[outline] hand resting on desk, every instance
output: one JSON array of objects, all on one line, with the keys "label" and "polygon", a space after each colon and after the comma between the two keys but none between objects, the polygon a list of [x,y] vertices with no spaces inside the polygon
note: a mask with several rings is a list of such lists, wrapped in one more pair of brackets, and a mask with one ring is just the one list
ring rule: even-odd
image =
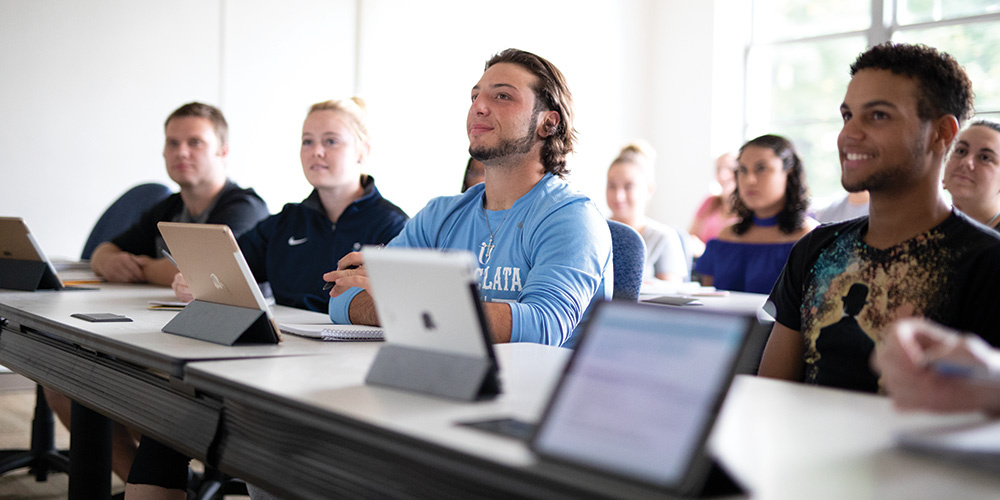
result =
[{"label": "hand resting on desk", "polygon": [[152,259],[147,256],[132,254],[121,250],[111,244],[102,244],[94,254],[91,261],[91,266],[94,273],[110,282],[130,283],[146,282],[144,268]]}]

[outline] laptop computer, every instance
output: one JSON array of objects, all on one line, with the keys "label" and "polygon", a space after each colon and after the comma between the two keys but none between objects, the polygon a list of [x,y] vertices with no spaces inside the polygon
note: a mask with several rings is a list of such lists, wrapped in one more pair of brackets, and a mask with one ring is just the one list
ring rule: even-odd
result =
[{"label": "laptop computer", "polygon": [[372,246],[361,249],[371,284],[368,292],[372,295],[387,345],[382,348],[367,378],[368,382],[461,399],[492,396],[499,393],[498,367],[475,276],[477,266],[475,258],[470,252],[406,248],[386,248]]},{"label": "laptop computer", "polygon": [[191,290],[194,300],[163,328],[164,332],[177,334],[225,344],[242,343],[274,343],[279,341],[279,329],[228,225],[159,222],[158,227],[174,261]]},{"label": "laptop computer", "polygon": [[23,219],[18,217],[0,217],[0,288],[31,291],[41,289],[60,290],[66,288],[51,262],[47,259],[40,246],[34,238]]},{"label": "laptop computer", "polygon": [[618,302],[605,302],[598,304],[537,426],[507,418],[461,424],[495,432],[515,431],[527,436],[530,448],[541,458],[542,466],[562,478],[571,477],[575,483],[598,488],[617,488],[611,496],[622,496],[622,488],[635,487],[637,494],[658,497],[688,496],[704,493],[708,484],[712,493],[736,493],[740,488],[712,462],[706,443],[731,382],[747,352],[747,340],[758,323],[753,315]]}]

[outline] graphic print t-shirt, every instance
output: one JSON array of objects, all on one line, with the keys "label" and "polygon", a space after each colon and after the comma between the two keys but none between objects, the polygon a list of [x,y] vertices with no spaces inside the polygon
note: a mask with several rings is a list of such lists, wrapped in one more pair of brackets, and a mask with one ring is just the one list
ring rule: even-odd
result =
[{"label": "graphic print t-shirt", "polygon": [[871,392],[878,391],[878,376],[869,368],[868,359],[884,331],[894,320],[907,317],[925,317],[956,329],[977,333],[995,346],[1000,345],[1000,308],[996,305],[1000,294],[1000,237],[958,212],[953,212],[944,222],[919,236],[887,249],[878,249],[863,243],[869,225],[866,217],[842,223],[821,226],[805,237],[795,246],[770,298],[776,306],[776,321],[804,335],[805,382]]}]

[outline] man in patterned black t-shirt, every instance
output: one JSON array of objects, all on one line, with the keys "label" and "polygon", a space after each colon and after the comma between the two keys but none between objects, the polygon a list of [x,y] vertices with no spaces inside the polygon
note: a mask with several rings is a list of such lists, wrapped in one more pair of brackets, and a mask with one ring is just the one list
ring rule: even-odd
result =
[{"label": "man in patterned black t-shirt", "polygon": [[[819,227],[796,244],[769,299],[775,307],[776,322],[767,344],[759,371],[760,375],[864,391],[878,390],[879,380],[867,363],[883,332],[895,319],[913,316],[926,317],[952,327],[977,333],[995,345],[1000,344],[995,325],[1000,323],[1000,311],[991,302],[1000,292],[1000,237],[952,208],[940,194],[940,173],[943,161],[963,121],[972,114],[971,81],[952,56],[921,45],[881,44],[861,54],[851,67],[852,77],[841,110],[844,125],[838,139],[843,185],[850,192],[868,189],[871,197],[869,217]],[[866,298],[853,315],[855,328],[836,328],[848,312],[848,295],[861,287],[867,289]]]}]

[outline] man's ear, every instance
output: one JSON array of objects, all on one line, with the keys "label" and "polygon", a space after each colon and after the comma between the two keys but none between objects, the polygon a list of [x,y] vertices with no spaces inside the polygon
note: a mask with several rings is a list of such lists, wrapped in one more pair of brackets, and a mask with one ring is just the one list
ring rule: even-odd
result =
[{"label": "man's ear", "polygon": [[226,145],[222,145],[219,149],[219,155],[222,159],[226,159],[228,156],[229,151],[229,147],[228,144],[224,144]]},{"label": "man's ear", "polygon": [[929,145],[934,151],[942,155],[946,154],[957,136],[959,128],[958,120],[954,115],[946,114],[939,118],[932,121],[932,133]]},{"label": "man's ear", "polygon": [[538,129],[538,135],[543,138],[546,138],[556,134],[560,121],[560,114],[556,111],[548,111],[542,114]]}]

